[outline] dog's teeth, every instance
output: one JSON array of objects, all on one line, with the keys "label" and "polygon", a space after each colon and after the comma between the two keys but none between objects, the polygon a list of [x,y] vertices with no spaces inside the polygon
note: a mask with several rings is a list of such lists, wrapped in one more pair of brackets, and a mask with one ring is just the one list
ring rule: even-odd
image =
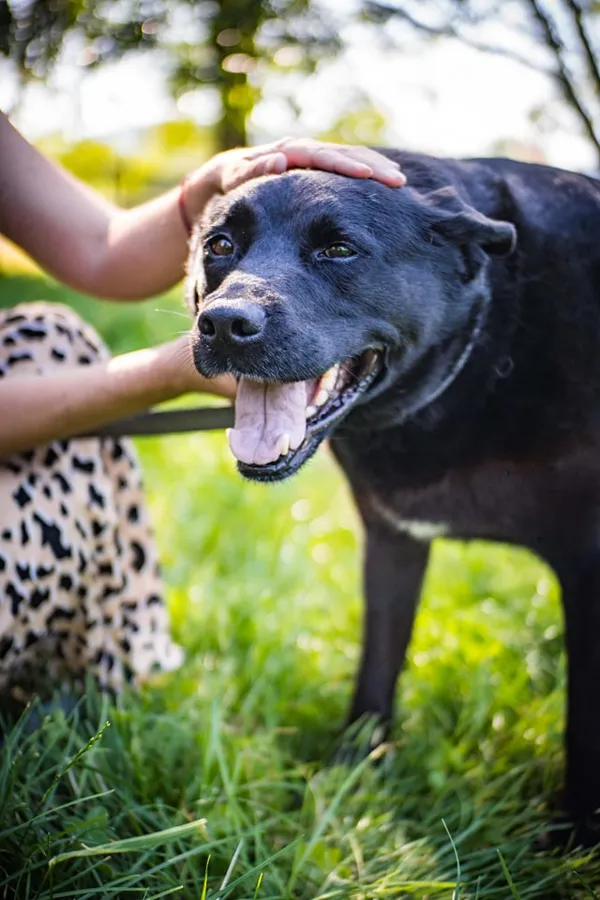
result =
[{"label": "dog's teeth", "polygon": [[329,399],[330,394],[328,390],[323,387],[321,387],[314,401],[314,404],[317,408],[323,406]]},{"label": "dog's teeth", "polygon": [[317,408],[315,405],[311,405],[306,408],[305,415],[306,420],[316,414],[317,410]]},{"label": "dog's teeth", "polygon": [[290,437],[289,433],[286,433],[282,436],[281,441],[280,456],[285,456],[289,453],[290,447]]},{"label": "dog's teeth", "polygon": [[337,379],[339,371],[339,365],[336,365],[327,371],[323,377],[320,385],[322,390],[330,392],[334,389]]}]

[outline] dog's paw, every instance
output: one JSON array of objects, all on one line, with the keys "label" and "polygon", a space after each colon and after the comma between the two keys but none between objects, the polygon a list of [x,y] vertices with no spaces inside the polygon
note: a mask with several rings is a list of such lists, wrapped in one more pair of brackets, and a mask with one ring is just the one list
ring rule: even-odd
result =
[{"label": "dog's paw", "polygon": [[390,729],[389,722],[384,722],[379,716],[368,716],[351,723],[346,729],[334,749],[332,763],[349,767],[353,767],[369,757],[375,762],[384,758],[391,749],[391,745],[386,743]]},{"label": "dog's paw", "polygon": [[564,814],[557,819],[556,825],[541,834],[535,841],[534,850],[542,852],[550,852],[555,851],[567,853],[579,849],[590,849],[600,844],[600,811],[575,820],[569,820]]}]

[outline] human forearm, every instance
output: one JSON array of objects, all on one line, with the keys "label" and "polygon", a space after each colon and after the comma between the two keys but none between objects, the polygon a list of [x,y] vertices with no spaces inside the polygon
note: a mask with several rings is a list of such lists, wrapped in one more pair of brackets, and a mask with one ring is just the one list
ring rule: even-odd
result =
[{"label": "human forearm", "polygon": [[[63,282],[86,293],[111,299],[140,299],[160,292],[181,280],[187,249],[187,235],[179,214],[177,189],[132,210],[120,210],[41,154],[14,129],[6,117],[0,113],[0,231],[24,249],[47,271]],[[215,190],[212,181],[198,195],[203,204]]]},{"label": "human forearm", "polygon": [[[180,188],[177,188],[141,206],[128,210],[120,210],[111,218],[105,249],[100,267],[96,270],[93,288],[90,292],[97,296],[120,299],[141,299],[166,290],[181,280],[188,251],[188,238],[179,209]],[[199,184],[192,197],[185,198],[190,206],[189,217],[193,218],[216,191],[211,182],[207,179]]]},{"label": "human forearm", "polygon": [[105,363],[56,371],[40,376],[23,376],[0,381],[0,459],[54,440],[67,438],[140,411],[190,391],[205,391],[232,397],[235,384],[228,378],[209,380],[202,378],[194,369],[187,337],[183,337],[160,347],[137,351],[114,358]]},{"label": "human forearm", "polygon": [[111,217],[116,213],[116,208],[68,173],[43,156],[14,129],[6,117],[0,114],[0,231],[21,247],[47,271],[62,281],[74,287],[88,292],[88,285],[101,263]]}]

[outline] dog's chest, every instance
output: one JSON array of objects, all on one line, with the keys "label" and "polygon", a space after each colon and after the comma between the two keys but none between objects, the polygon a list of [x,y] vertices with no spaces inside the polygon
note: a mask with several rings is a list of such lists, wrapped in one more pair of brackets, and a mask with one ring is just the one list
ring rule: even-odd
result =
[{"label": "dog's chest", "polygon": [[365,491],[358,489],[357,498],[367,514],[397,533],[421,542],[428,542],[439,537],[466,539],[485,539],[530,544],[536,544],[544,528],[546,510],[551,494],[549,483],[550,473],[546,467],[520,468],[510,464],[492,463],[473,471],[449,473],[434,483],[419,487],[394,489],[392,485],[384,490],[373,482]]},{"label": "dog's chest", "polygon": [[377,495],[370,495],[370,507],[372,512],[391,529],[399,534],[403,534],[417,541],[427,543],[436,538],[452,536],[452,529],[455,523],[449,521],[433,520],[423,518],[407,517],[396,510],[397,502],[388,503]]},{"label": "dog's chest", "polygon": [[368,525],[378,523],[396,534],[426,543],[437,537],[492,540],[524,545],[538,551],[566,527],[571,535],[585,530],[590,510],[596,510],[600,504],[600,434],[590,433],[584,443],[572,442],[562,448],[562,453],[524,456],[520,461],[489,458],[476,465],[461,465],[433,468],[424,453],[421,467],[412,458],[407,461],[401,456],[382,452],[352,452],[354,448],[340,442],[333,449],[352,486],[358,504]]}]

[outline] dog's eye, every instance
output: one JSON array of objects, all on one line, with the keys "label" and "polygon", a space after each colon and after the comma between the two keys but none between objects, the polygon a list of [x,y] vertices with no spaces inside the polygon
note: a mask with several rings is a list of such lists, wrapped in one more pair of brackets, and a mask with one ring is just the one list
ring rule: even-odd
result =
[{"label": "dog's eye", "polygon": [[206,242],[206,248],[211,255],[220,257],[231,256],[234,251],[234,246],[232,241],[224,235],[217,235]]},{"label": "dog's eye", "polygon": [[323,249],[319,255],[326,257],[328,259],[347,259],[356,255],[356,251],[348,244],[340,242],[337,242]]}]

